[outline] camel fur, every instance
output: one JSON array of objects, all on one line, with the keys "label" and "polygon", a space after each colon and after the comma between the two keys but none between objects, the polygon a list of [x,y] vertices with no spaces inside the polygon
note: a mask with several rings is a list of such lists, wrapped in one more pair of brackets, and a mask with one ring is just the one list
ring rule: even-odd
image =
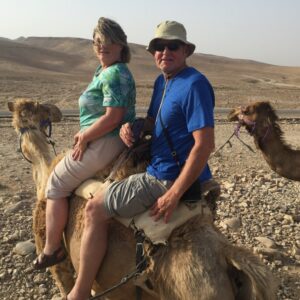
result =
[{"label": "camel fur", "polygon": [[[275,299],[276,287],[273,276],[257,256],[245,249],[231,245],[213,224],[213,215],[196,216],[173,231],[168,241],[168,246],[162,246],[155,250],[150,243],[145,242],[144,247],[148,257],[149,266],[145,272],[150,281],[153,288],[147,289],[143,296],[143,300],[153,299],[172,300],[214,300],[251,299],[268,300]],[[45,239],[45,211],[46,203],[44,193],[47,178],[57,161],[51,164],[51,155],[46,143],[47,139],[43,132],[44,128],[40,125],[42,120],[45,116],[54,122],[60,121],[61,117],[58,109],[21,98],[17,102],[9,104],[9,108],[13,113],[13,125],[19,134],[25,124],[29,129],[23,133],[21,145],[24,155],[32,161],[34,179],[37,186],[37,201],[34,213],[33,229],[38,253],[42,251]],[[112,219],[110,222],[108,248],[104,261],[97,275],[93,288],[94,292],[100,292],[118,283],[123,276],[133,270],[135,266],[135,242],[132,230]],[[67,260],[49,269],[62,295],[67,295],[74,283],[74,270],[78,270],[79,262],[79,252],[84,223],[84,207],[88,200],[73,195],[70,200],[69,219],[65,232],[65,244],[69,255]],[[135,287],[132,281],[109,294],[107,299],[135,299]],[[139,169],[145,169],[145,164],[137,165],[133,158],[129,158],[119,173],[127,176]]]},{"label": "camel fur", "polygon": [[278,123],[279,119],[275,111],[269,102],[257,102],[244,107],[239,107],[234,109],[229,113],[228,118],[231,121],[238,121],[240,126],[244,126],[249,133],[253,136],[256,147],[261,150],[264,158],[273,171],[282,176],[291,180],[300,181],[300,150],[293,149],[284,141],[283,133]]}]

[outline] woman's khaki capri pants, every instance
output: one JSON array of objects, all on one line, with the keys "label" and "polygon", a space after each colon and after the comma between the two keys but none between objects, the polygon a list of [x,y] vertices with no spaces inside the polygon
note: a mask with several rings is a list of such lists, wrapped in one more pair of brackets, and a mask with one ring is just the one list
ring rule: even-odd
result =
[{"label": "woman's khaki capri pants", "polygon": [[92,177],[98,171],[103,169],[114,159],[118,156],[125,147],[125,146],[119,136],[104,136],[90,143],[84,153],[81,161],[73,160],[72,156],[72,151],[69,151],[66,155],[55,167],[48,180],[46,191],[46,198],[55,200],[68,197],[73,191],[75,189],[85,180]]}]

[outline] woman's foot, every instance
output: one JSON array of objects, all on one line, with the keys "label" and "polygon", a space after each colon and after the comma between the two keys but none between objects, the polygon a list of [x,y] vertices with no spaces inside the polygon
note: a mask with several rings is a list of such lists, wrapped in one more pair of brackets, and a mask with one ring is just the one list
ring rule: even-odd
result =
[{"label": "woman's foot", "polygon": [[63,261],[67,256],[63,247],[59,247],[59,248],[49,255],[43,252],[34,260],[33,264],[34,268],[38,270],[47,268],[57,264]]}]

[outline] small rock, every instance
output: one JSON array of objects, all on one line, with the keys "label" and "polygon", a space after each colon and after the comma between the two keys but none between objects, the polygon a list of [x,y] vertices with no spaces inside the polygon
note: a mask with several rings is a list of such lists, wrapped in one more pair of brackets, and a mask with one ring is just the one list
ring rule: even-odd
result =
[{"label": "small rock", "polygon": [[21,202],[17,202],[17,203],[9,205],[5,210],[5,213],[12,214],[10,213],[14,213],[20,211],[23,207],[23,203]]},{"label": "small rock", "polygon": [[241,225],[241,221],[239,217],[233,217],[235,218],[231,218],[223,221],[222,223],[227,226],[234,231],[236,231],[240,228],[242,224]]},{"label": "small rock", "polygon": [[17,243],[16,247],[13,250],[14,253],[24,256],[33,253],[35,250],[35,245],[30,241],[24,241],[26,242],[21,242]]},{"label": "small rock", "polygon": [[247,208],[249,206],[247,201],[244,201],[240,203],[239,206],[242,207]]},{"label": "small rock", "polygon": [[19,239],[19,233],[20,232],[16,231],[11,235],[10,234],[9,240],[11,241]]},{"label": "small rock", "polygon": [[4,272],[0,273],[0,280],[4,279],[6,275],[6,274],[5,270]]},{"label": "small rock", "polygon": [[39,284],[39,293],[41,294],[45,294],[49,291],[48,290],[45,284],[41,284],[40,286]]},{"label": "small rock", "polygon": [[255,237],[255,239],[261,243],[261,244],[267,248],[273,248],[273,249],[277,248],[277,246],[275,242],[269,238],[261,236],[259,237]]},{"label": "small rock", "polygon": [[235,184],[236,183],[228,182],[224,182],[223,181],[222,186],[227,190],[234,188]]},{"label": "small rock", "polygon": [[291,254],[294,256],[298,255],[299,257],[300,253],[300,249],[296,246],[293,246],[292,251],[291,249]]},{"label": "small rock", "polygon": [[292,215],[285,214],[284,216],[284,220],[288,223],[294,223],[294,219]]},{"label": "small rock", "polygon": [[16,202],[18,202],[22,200],[21,196],[19,195],[15,195],[11,198]]},{"label": "small rock", "polygon": [[267,248],[260,248],[258,247],[253,250],[257,253],[260,254],[261,254],[269,258],[270,259],[274,259],[279,260],[283,258],[284,254],[280,251],[275,249]]},{"label": "small rock", "polygon": [[45,278],[43,273],[39,273],[33,278],[33,282],[37,284],[41,284],[45,283]]},{"label": "small rock", "polygon": [[51,300],[62,300],[63,298],[59,295],[54,295]]}]

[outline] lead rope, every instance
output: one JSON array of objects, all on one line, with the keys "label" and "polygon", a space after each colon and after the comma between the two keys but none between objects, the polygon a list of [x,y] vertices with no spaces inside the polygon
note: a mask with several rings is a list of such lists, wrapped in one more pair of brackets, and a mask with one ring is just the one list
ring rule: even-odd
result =
[{"label": "lead rope", "polygon": [[[43,120],[40,122],[40,126],[47,128],[47,127],[49,128],[48,133],[46,132],[44,132],[45,137],[46,135],[47,143],[51,145],[55,156],[57,156],[56,150],[55,147],[55,142],[51,139],[52,129],[52,123],[48,118],[47,120]],[[31,164],[32,164],[32,161],[27,158],[24,153],[22,147],[22,137],[24,133],[30,130],[39,130],[35,127],[22,127],[21,129],[20,127],[19,140],[19,149],[24,159]]]},{"label": "lead rope", "polygon": [[40,123],[40,127],[43,127],[48,128],[48,133],[45,131],[44,133],[47,139],[47,143],[51,145],[54,153],[56,157],[57,155],[55,147],[55,142],[51,139],[52,131],[52,123],[50,119],[49,118],[45,120],[42,120]]},{"label": "lead rope", "polygon": [[99,299],[104,296],[121,286],[125,284],[131,279],[137,276],[141,273],[140,269],[142,266],[146,261],[146,257],[144,257],[144,258],[136,267],[134,271],[126,275],[121,279],[120,283],[117,284],[108,289],[103,292],[96,295],[88,299],[90,300]]},{"label": "lead rope", "polygon": [[31,164],[32,164],[32,161],[27,158],[24,153],[22,149],[22,136],[25,131],[21,132],[19,134],[19,149],[24,159]]},{"label": "lead rope", "polygon": [[232,147],[232,145],[230,141],[234,136],[245,146],[252,152],[255,153],[255,152],[250,145],[246,144],[239,136],[240,129],[242,124],[238,123],[234,130],[234,131],[230,137],[226,140],[224,144],[221,145],[211,156],[211,157],[215,155],[221,150],[223,149],[226,144],[229,144],[230,147]]}]

